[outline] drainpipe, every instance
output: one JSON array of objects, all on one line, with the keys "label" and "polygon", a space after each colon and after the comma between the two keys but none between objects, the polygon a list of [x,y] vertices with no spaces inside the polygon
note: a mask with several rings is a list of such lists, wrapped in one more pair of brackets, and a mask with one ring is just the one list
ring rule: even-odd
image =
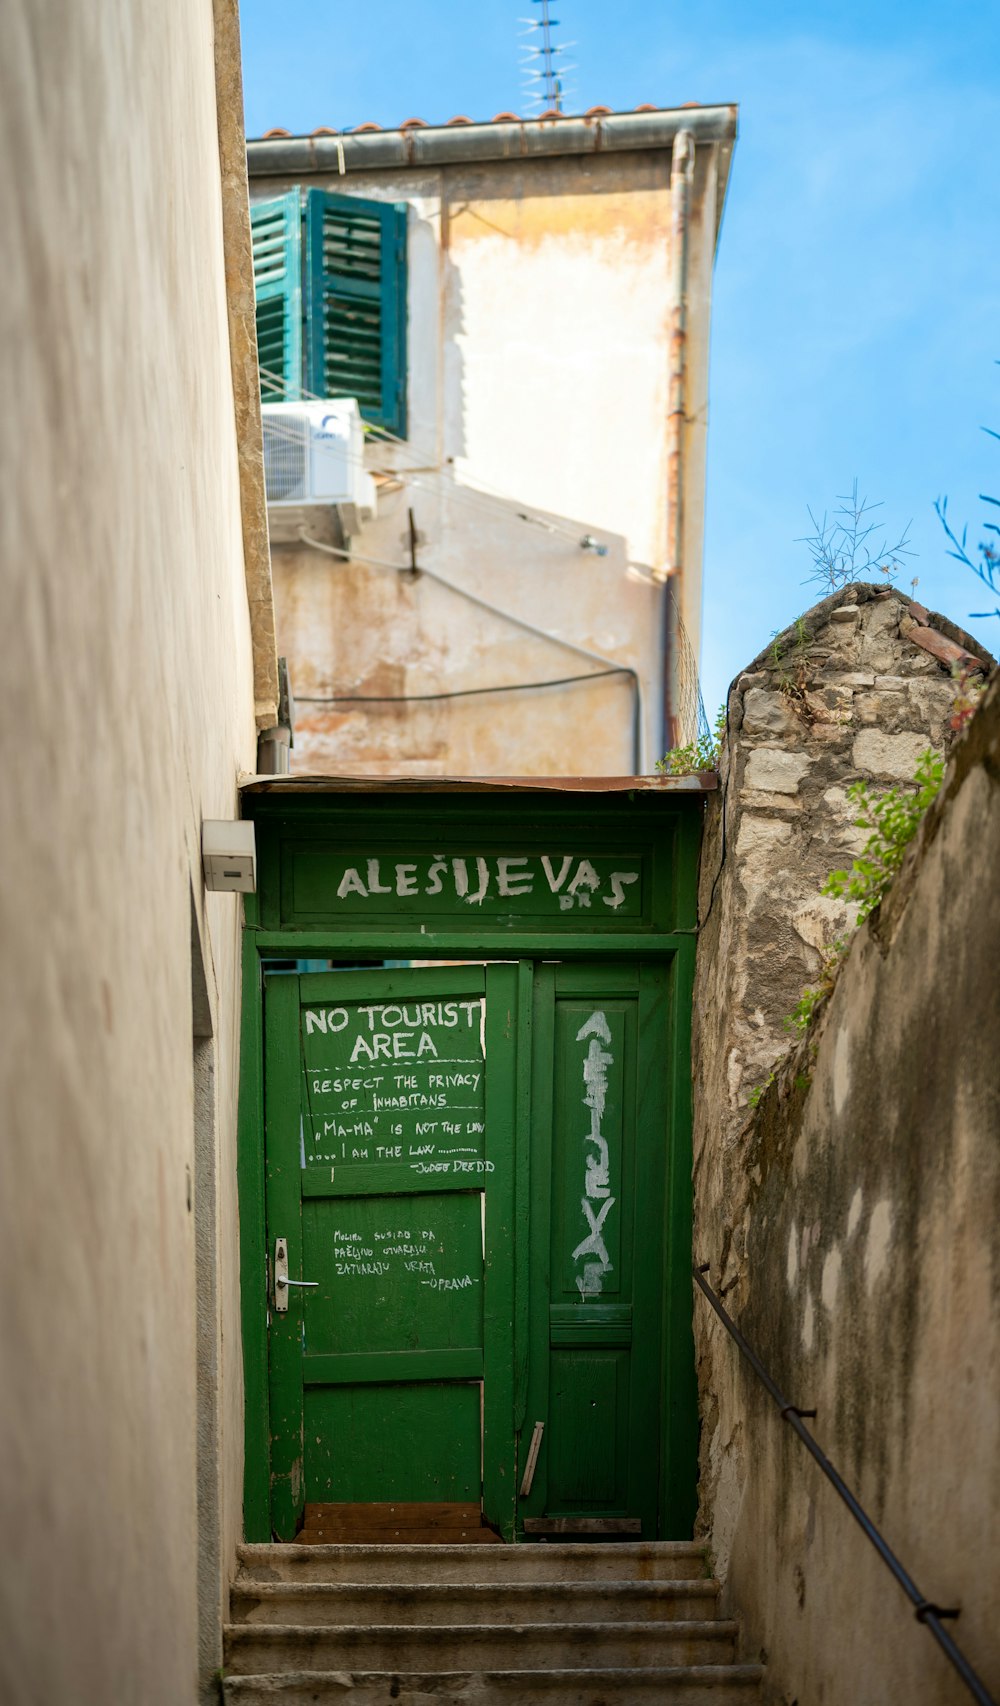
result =
[{"label": "drainpipe", "polygon": [[282,656],[278,661],[278,720],[276,725],[259,731],[257,753],[257,774],[262,775],[287,774],[290,769],[290,749],[294,743],[294,703],[286,659]]},{"label": "drainpipe", "polygon": [[671,315],[667,479],[667,560],[656,578],[663,581],[662,615],[663,704],[662,709],[662,737],[665,751],[680,742],[678,686],[673,607],[680,613],[683,581],[684,487],[684,460],[686,417],[686,363],[690,209],[696,144],[691,129],[682,129],[674,140],[671,164]]}]

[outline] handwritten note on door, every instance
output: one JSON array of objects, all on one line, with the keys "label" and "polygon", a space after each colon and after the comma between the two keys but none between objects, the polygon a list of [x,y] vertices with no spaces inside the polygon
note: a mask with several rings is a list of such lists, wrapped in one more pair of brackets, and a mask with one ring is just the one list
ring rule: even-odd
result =
[{"label": "handwritten note on door", "polygon": [[304,1008],[302,1029],[307,1115],[303,1137],[303,1164],[404,1164],[416,1178],[452,1175],[467,1178],[471,1187],[492,1168],[484,1158],[484,1055],[482,997],[386,1003],[364,1001]]}]

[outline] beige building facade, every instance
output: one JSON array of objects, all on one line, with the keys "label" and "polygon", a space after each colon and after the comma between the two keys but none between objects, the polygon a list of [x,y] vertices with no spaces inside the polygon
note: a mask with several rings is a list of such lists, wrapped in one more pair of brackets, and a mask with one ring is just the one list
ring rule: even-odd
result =
[{"label": "beige building facade", "polygon": [[[400,403],[387,432],[385,398],[369,407],[363,464],[375,480],[374,514],[331,531],[321,506],[270,509],[279,650],[288,658],[297,707],[293,769],[349,774],[627,774],[648,770],[669,743],[695,732],[712,271],[736,126],[735,108],[686,108],[523,121],[513,118],[299,137],[273,133],[247,147],[254,212],[298,194],[307,230],[301,262],[303,338],[316,334],[315,267],[335,266],[328,240],[308,253],[313,203],[327,196],[331,222],[359,210],[392,207],[400,219],[406,262],[398,277]],[[323,381],[365,384],[351,341],[339,366],[306,353],[292,378],[264,370],[274,398],[316,395]],[[345,303],[335,279],[321,311],[335,319]]]},{"label": "beige building facade", "polygon": [[242,1524],[242,1380],[235,1183],[240,895],[205,893],[201,873],[201,821],[238,817],[238,778],[256,767],[256,725],[274,722],[276,674],[264,514],[236,10],[229,0],[82,6],[15,3],[7,9],[0,98],[6,169],[0,191],[7,263],[0,317],[7,374],[2,436],[5,739],[0,1212],[4,1304],[0,1317],[0,1507],[8,1551],[0,1578],[0,1696],[7,1706],[175,1706],[195,1699],[221,1661],[220,1617]]}]

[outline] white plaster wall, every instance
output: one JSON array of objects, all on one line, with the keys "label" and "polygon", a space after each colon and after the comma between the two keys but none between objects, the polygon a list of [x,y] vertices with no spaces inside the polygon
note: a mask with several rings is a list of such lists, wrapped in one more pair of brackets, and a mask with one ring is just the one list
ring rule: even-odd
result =
[{"label": "white plaster wall", "polygon": [[0,448],[6,479],[0,526],[5,653],[0,740],[4,785],[0,1094],[4,1115],[0,1165],[0,1462],[0,1509],[8,1553],[0,1587],[0,1696],[7,1706],[160,1706],[196,1697],[195,1387],[190,894],[196,895],[216,1036],[216,1117],[221,1169],[224,1537],[230,1549],[240,1526],[241,1399],[234,1179],[238,899],[200,896],[200,818],[235,814],[237,770],[254,764],[253,690],[227,325],[211,0],[111,0],[85,8],[62,0],[11,0],[0,62],[0,219],[6,238],[0,329],[6,362]]},{"label": "white plaster wall", "polygon": [[[667,342],[670,270],[668,193],[624,189],[598,203],[603,219],[594,221],[595,200],[566,194],[557,203],[490,202],[491,222],[509,227],[506,236],[482,224],[473,210],[451,220],[450,260],[460,278],[462,321],[454,336],[462,367],[461,392],[448,396],[449,409],[461,423],[465,450],[457,464],[461,477],[516,495],[526,504],[585,520],[589,527],[622,535],[630,558],[651,565],[662,562],[665,548],[666,434],[669,364]],[[519,239],[519,226],[531,216],[531,229]]]}]

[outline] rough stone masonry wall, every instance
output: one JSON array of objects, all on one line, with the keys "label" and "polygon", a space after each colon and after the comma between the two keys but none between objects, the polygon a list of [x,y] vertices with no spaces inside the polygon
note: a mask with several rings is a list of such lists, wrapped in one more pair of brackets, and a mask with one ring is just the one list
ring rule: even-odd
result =
[{"label": "rough stone masonry wall", "polygon": [[[1000,1688],[1000,1648],[990,1607],[1000,1598],[995,1538],[1000,1510],[1000,977],[1000,916],[995,877],[1000,828],[1000,689],[995,683],[954,753],[942,795],[888,901],[857,934],[815,1041],[783,1070],[754,1113],[746,1101],[789,1042],[780,1022],[819,968],[821,946],[851,921],[845,908],[818,895],[829,869],[846,864],[865,834],[852,828],[846,789],[859,776],[887,785],[909,779],[921,750],[948,745],[955,687],[947,669],[976,650],[970,638],[894,591],[856,586],[826,601],[755,660],[730,692],[728,753],[704,848],[695,1025],[695,1254],[792,1402],[819,1408],[814,1430],[930,1597],[964,1603],[958,1633],[995,1688]],[[694,1310],[702,1407],[701,1516],[751,1657],[767,1651],[771,1699],[806,1706],[941,1706],[967,1698],[880,1563],[699,1298]]]}]

